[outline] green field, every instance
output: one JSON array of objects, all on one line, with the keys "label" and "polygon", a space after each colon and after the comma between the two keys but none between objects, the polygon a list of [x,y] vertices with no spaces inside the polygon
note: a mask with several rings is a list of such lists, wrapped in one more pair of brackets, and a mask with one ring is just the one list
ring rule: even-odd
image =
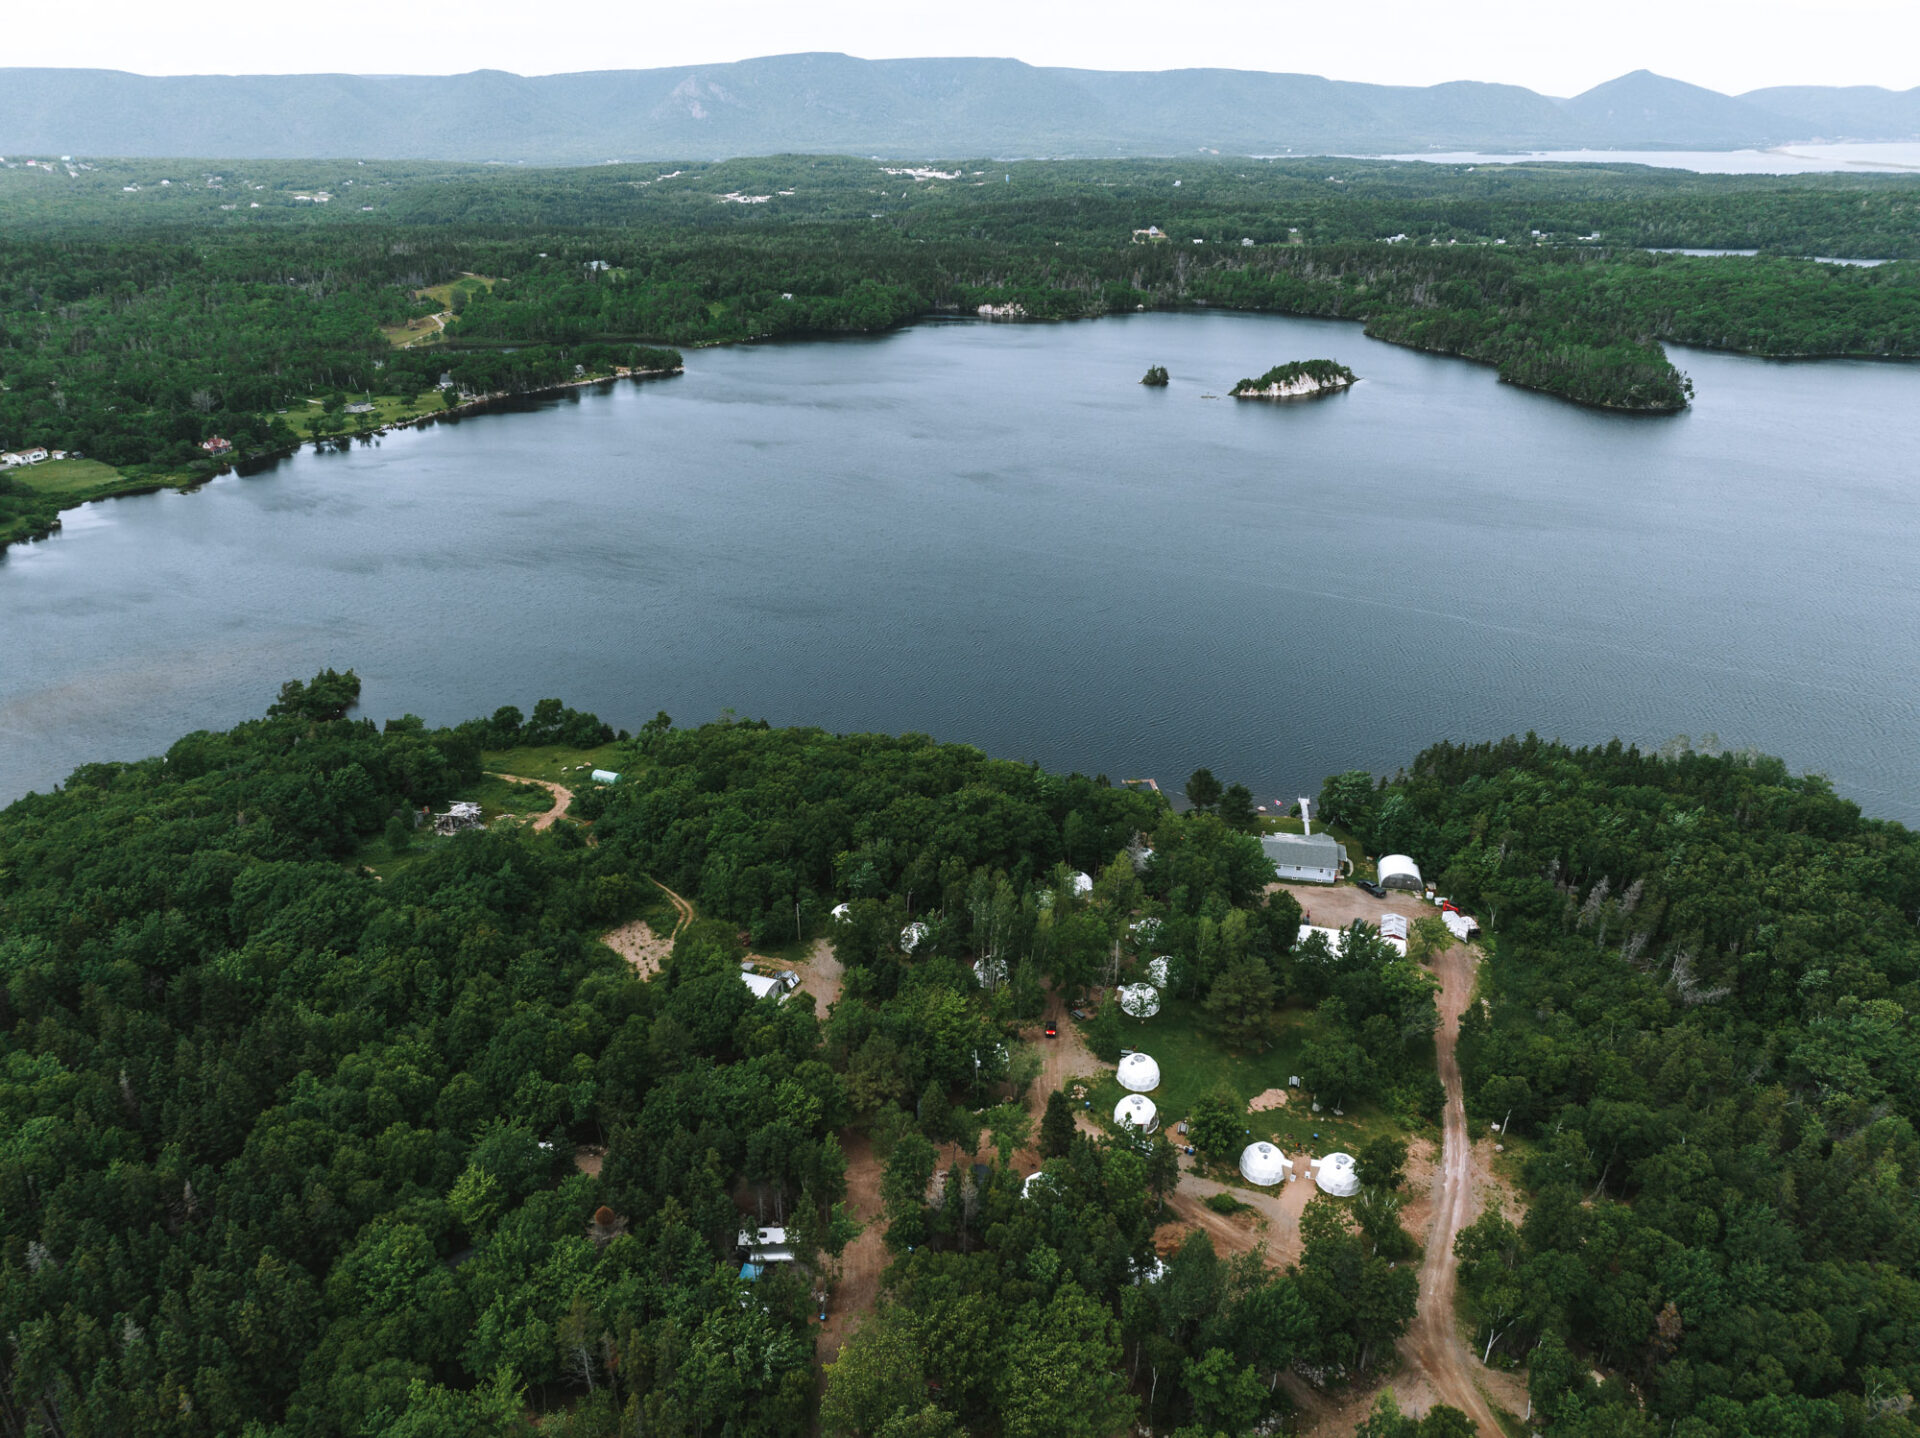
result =
[{"label": "green field", "polygon": [[122,479],[120,472],[111,466],[89,459],[67,459],[21,468],[12,472],[13,478],[41,494],[65,498],[94,493],[118,484]]},{"label": "green field", "polygon": [[[1147,1020],[1125,1019],[1126,1043],[1151,1055],[1161,1068],[1162,1082],[1151,1095],[1167,1131],[1190,1114],[1195,1101],[1223,1084],[1244,1103],[1271,1088],[1287,1088],[1289,1077],[1300,1073],[1302,1051],[1312,1032],[1312,1015],[1293,1009],[1282,1014],[1276,1043],[1258,1054],[1235,1053],[1222,1045],[1202,1007],[1192,1000],[1165,1000],[1159,1014]],[[1311,1112],[1312,1096],[1292,1089],[1291,1107],[1247,1115],[1248,1142],[1264,1137],[1291,1149],[1305,1146],[1320,1154],[1342,1148],[1351,1153],[1373,1136],[1405,1132],[1392,1115],[1369,1103],[1349,1104],[1344,1116]],[[1094,1114],[1106,1125],[1125,1090],[1107,1074],[1088,1090]]]},{"label": "green field", "polygon": [[575,791],[591,783],[590,774],[597,767],[619,772],[630,771],[631,766],[617,741],[591,748],[578,748],[562,745],[517,747],[483,752],[483,767],[492,773],[506,773],[558,783]]}]

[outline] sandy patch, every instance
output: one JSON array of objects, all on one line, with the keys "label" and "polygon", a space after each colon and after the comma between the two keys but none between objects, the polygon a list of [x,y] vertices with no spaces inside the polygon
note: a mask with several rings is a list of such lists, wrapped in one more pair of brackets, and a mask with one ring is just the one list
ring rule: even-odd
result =
[{"label": "sandy patch", "polygon": [[1284,1108],[1288,1102],[1288,1091],[1283,1088],[1271,1088],[1252,1099],[1248,1105],[1251,1112],[1260,1112]]},{"label": "sandy patch", "polygon": [[576,1148],[574,1159],[577,1170],[582,1173],[597,1177],[601,1173],[606,1151],[603,1145],[581,1145]]},{"label": "sandy patch", "polygon": [[657,974],[672,950],[673,944],[671,937],[657,935],[646,920],[635,920],[602,934],[601,941],[623,957],[643,980]]}]

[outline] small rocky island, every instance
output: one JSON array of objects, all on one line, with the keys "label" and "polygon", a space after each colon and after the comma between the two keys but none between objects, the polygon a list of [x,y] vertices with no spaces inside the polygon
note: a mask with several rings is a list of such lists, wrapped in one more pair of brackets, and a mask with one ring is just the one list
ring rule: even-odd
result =
[{"label": "small rocky island", "polygon": [[1139,383],[1152,387],[1166,387],[1169,383],[1169,377],[1167,369],[1163,366],[1155,365],[1149,368]]},{"label": "small rocky island", "polygon": [[1312,359],[1282,364],[1271,369],[1257,379],[1242,378],[1229,393],[1236,398],[1287,399],[1318,396],[1335,392],[1351,386],[1358,378],[1350,369],[1334,361],[1323,359]]}]

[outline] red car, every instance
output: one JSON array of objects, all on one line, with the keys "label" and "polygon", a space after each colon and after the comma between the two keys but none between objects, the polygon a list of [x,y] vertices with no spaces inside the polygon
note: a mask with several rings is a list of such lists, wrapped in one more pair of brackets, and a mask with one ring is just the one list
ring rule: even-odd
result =
[{"label": "red car", "polygon": [[1049,1022],[1045,1027],[1045,1036],[1049,1038],[1053,1038],[1057,1036],[1057,1029],[1054,1023]]}]

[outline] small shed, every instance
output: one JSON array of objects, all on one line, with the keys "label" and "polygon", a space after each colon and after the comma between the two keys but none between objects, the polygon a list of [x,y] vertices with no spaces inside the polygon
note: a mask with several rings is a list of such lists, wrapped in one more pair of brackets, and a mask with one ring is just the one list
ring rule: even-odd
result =
[{"label": "small shed", "polygon": [[610,784],[617,783],[621,775],[616,771],[595,768],[590,775],[592,781],[599,784]]},{"label": "small shed", "polygon": [[1396,938],[1404,942],[1409,938],[1409,921],[1405,915],[1388,911],[1380,916],[1379,929],[1382,937],[1392,939]]},{"label": "small shed", "polygon": [[1324,833],[1315,835],[1272,834],[1261,836],[1261,845],[1268,858],[1273,862],[1278,878],[1284,881],[1334,884],[1343,872],[1350,872],[1351,866],[1342,844]]},{"label": "small shed", "polygon": [[1252,1185],[1264,1187],[1276,1185],[1287,1179],[1293,1163],[1279,1148],[1268,1142],[1259,1141],[1246,1147],[1240,1157],[1239,1166],[1242,1176]]},{"label": "small shed", "polygon": [[1117,1068],[1116,1077],[1122,1087],[1134,1093],[1147,1093],[1158,1087],[1161,1079],[1160,1070],[1155,1060],[1143,1052],[1135,1051],[1123,1056]]},{"label": "small shed", "polygon": [[1151,1134],[1158,1126],[1157,1108],[1150,1099],[1139,1093],[1129,1093],[1116,1106],[1114,1116],[1116,1123],[1142,1134]]},{"label": "small shed", "polygon": [[1424,886],[1419,868],[1411,858],[1403,854],[1391,854],[1381,857],[1377,867],[1377,881],[1383,887],[1419,892]]},{"label": "small shed", "polygon": [[1345,1152],[1333,1152],[1324,1157],[1311,1160],[1315,1181],[1321,1191],[1336,1197],[1347,1197],[1357,1193],[1360,1187],[1355,1159]]}]

